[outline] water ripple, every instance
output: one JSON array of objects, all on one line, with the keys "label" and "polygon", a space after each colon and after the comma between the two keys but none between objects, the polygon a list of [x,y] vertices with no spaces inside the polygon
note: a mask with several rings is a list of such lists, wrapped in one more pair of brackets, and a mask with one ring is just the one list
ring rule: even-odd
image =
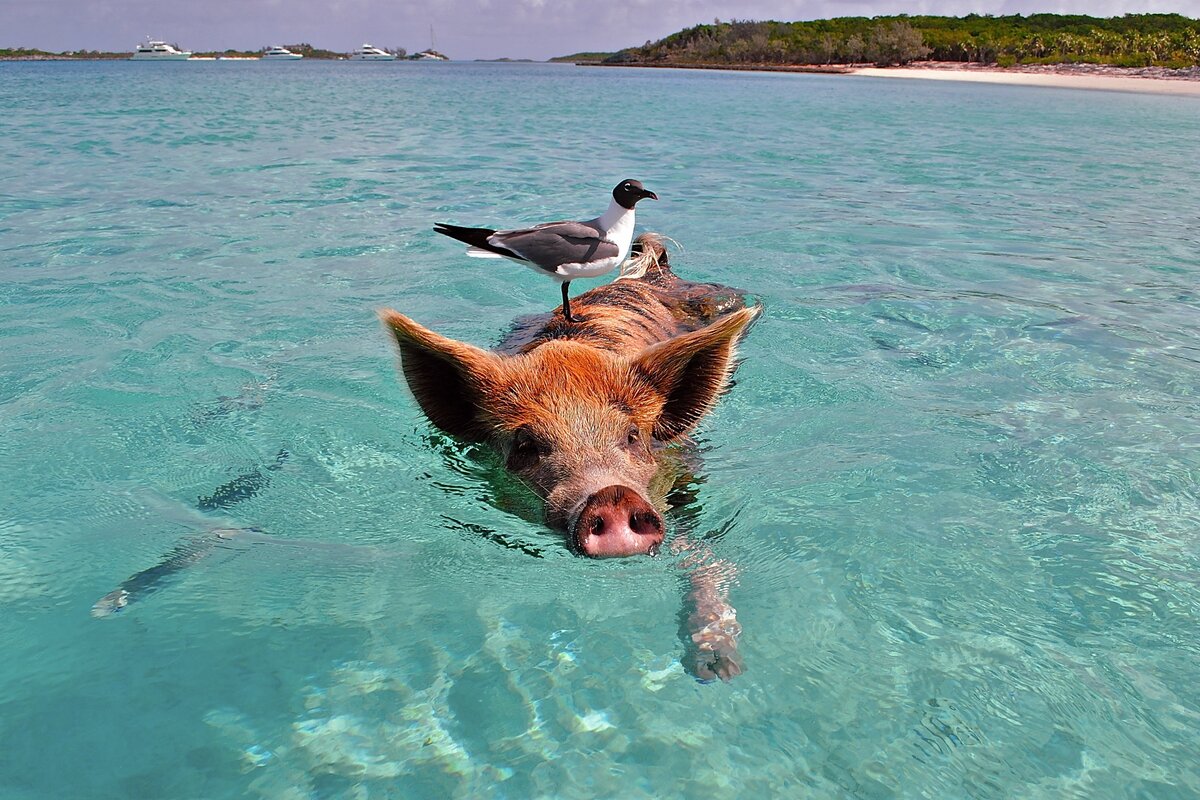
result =
[{"label": "water ripple", "polygon": [[[800,76],[530,65],[301,63],[290,69],[217,62],[150,66],[125,63],[6,64],[0,88],[0,463],[0,598],[13,613],[0,616],[0,752],[24,767],[13,790],[31,796],[334,796],[561,797],[699,795],[851,797],[1185,797],[1198,795],[1200,474],[1197,115],[1178,98]],[[685,276],[747,288],[765,311],[743,346],[737,384],[700,428],[693,483],[677,492],[669,526],[727,564],[747,672],[729,684],[699,685],[686,673],[679,625],[688,584],[679,555],[601,563],[575,558],[542,522],[540,504],[487,454],[433,433],[405,389],[373,309],[390,304],[448,336],[487,346],[518,316],[543,311],[553,299],[526,271],[470,263],[429,231],[434,221],[505,225],[598,214],[608,183],[579,168],[580,117],[557,102],[564,95],[622,111],[625,124],[588,129],[588,150],[620,176],[638,175],[663,198],[638,217],[685,245],[673,261]],[[95,600],[174,554],[186,556],[137,603],[104,623],[88,616]],[[226,526],[255,534],[190,562],[186,543]]]}]

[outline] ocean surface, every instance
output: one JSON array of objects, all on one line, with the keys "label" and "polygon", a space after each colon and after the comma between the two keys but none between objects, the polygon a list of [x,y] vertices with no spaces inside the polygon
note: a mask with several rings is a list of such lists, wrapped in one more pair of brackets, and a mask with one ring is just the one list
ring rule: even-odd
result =
[{"label": "ocean surface", "polygon": [[[0,63],[0,798],[66,798],[1040,798],[1196,798],[1200,787],[1200,104],[1191,98],[811,75],[596,69],[549,64]],[[596,562],[570,556],[559,536],[502,510],[488,466],[425,422],[404,387],[374,312],[390,305],[446,335],[493,346],[515,317],[555,306],[557,287],[515,266],[470,260],[430,228],[434,222],[507,225],[599,215],[615,182],[639,178],[662,199],[639,206],[639,227],[673,237],[679,274],[745,288],[765,310],[744,344],[736,386],[701,428],[702,476],[683,522],[739,571],[730,595],[741,623],[745,673],[730,683],[701,684],[683,671],[679,616],[686,584],[675,556]],[[91,605],[125,583],[136,602],[101,619]]]}]

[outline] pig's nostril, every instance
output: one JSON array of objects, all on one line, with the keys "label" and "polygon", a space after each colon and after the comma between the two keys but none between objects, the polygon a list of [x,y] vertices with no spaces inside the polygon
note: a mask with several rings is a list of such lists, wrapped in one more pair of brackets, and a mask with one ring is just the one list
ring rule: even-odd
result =
[{"label": "pig's nostril", "polygon": [[603,518],[598,515],[592,518],[589,526],[591,535],[599,535],[603,532],[605,525]]},{"label": "pig's nostril", "polygon": [[642,535],[653,535],[661,532],[662,528],[662,524],[661,520],[656,513],[645,511],[637,511],[630,515],[630,528],[636,533]]}]

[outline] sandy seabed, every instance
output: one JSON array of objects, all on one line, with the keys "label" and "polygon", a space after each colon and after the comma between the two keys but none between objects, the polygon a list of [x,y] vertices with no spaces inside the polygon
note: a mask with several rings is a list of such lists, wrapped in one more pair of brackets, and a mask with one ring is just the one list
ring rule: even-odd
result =
[{"label": "sandy seabed", "polygon": [[853,70],[851,74],[863,76],[970,82],[1112,91],[1170,94],[1200,97],[1200,81],[1105,74],[1076,74],[1060,72],[1034,72],[973,68],[968,69],[905,67],[883,68],[868,67]]}]

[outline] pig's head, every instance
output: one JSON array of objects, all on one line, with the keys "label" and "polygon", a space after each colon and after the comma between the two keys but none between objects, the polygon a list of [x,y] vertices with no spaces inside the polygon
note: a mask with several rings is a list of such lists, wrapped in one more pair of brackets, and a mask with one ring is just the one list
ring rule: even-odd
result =
[{"label": "pig's head", "polygon": [[521,355],[502,355],[441,336],[394,311],[381,311],[381,317],[398,344],[403,375],[423,412],[436,427],[463,440],[488,443],[499,452],[508,468],[544,500],[548,525],[567,532],[571,548],[592,558],[655,553],[663,542],[666,483],[660,478],[662,447],[689,434],[722,394],[733,367],[735,343],[759,310],[743,308],[705,327],[650,346],[626,358],[574,340],[551,340]]}]

